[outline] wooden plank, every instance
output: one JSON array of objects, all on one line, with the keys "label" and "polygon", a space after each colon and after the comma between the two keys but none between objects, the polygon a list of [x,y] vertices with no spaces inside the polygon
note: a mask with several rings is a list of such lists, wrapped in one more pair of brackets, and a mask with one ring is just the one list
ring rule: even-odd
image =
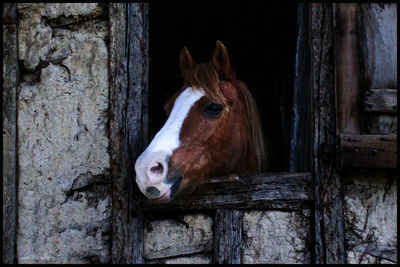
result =
[{"label": "wooden plank", "polygon": [[[359,22],[360,48],[360,85],[362,90],[366,91],[370,89],[384,89],[389,88],[394,89],[398,89],[397,80],[397,7],[398,3],[362,3],[360,6]],[[397,116],[394,114],[387,114],[365,113],[363,118],[362,133],[369,134],[397,134]]]},{"label": "wooden plank", "polygon": [[109,35],[110,105],[110,150],[113,185],[112,238],[112,263],[144,263],[143,255],[143,214],[141,208],[142,196],[136,186],[134,176],[135,174],[133,164],[146,143],[146,107],[142,102],[147,94],[148,57],[147,53],[148,33],[148,4],[142,3],[132,3],[128,4],[118,3],[110,3],[109,8]]},{"label": "wooden plank", "polygon": [[359,4],[355,3],[341,3],[334,5],[334,9],[335,17],[334,21],[335,35],[335,47],[334,51],[335,57],[335,80],[337,103],[337,117],[338,133],[355,134],[360,134],[360,116],[359,103],[360,99],[359,88],[359,61],[358,48],[359,44],[357,26],[357,19]]},{"label": "wooden plank", "polygon": [[352,135],[340,134],[340,167],[356,167],[379,168],[398,168],[397,157],[397,135]]},{"label": "wooden plank", "polygon": [[192,194],[182,194],[170,203],[158,205],[153,204],[148,201],[144,201],[144,210],[149,211],[193,210],[239,209],[269,209],[292,210],[300,210],[305,208],[309,208],[313,201],[312,186],[312,180],[309,173],[269,173],[265,174],[251,175],[241,177],[233,181],[230,177],[225,177],[212,180],[210,183],[199,186]]},{"label": "wooden plank", "polygon": [[360,81],[364,89],[381,88],[390,88],[397,89],[397,30],[397,3],[360,3],[359,25],[360,41]]},{"label": "wooden plank", "polygon": [[210,242],[208,243],[203,245],[199,244],[195,245],[196,244],[189,244],[191,245],[186,244],[183,246],[179,244],[174,244],[173,246],[167,247],[159,251],[152,252],[148,252],[144,257],[148,260],[161,259],[163,258],[174,257],[189,255],[195,254],[196,253],[209,252],[213,250],[213,244],[214,243]]},{"label": "wooden plank", "polygon": [[18,21],[16,7],[16,3],[5,3],[3,6],[3,96],[3,187],[3,243],[3,263],[10,264],[17,264],[17,219],[18,213],[17,192],[17,183],[18,175],[17,166],[18,162],[17,157],[17,108],[16,104],[17,94],[17,90],[19,82],[18,60],[17,41],[17,23]]},{"label": "wooden plank", "polygon": [[293,117],[291,130],[291,134],[289,162],[289,172],[299,172],[310,171],[311,165],[311,122],[310,117],[311,113],[310,82],[310,60],[309,37],[308,25],[309,17],[309,8],[307,3],[298,3],[297,35],[296,46],[295,72],[293,94],[293,106],[292,104]]},{"label": "wooden plank", "polygon": [[[124,105],[126,105],[127,75],[126,33],[126,4],[110,4],[109,9],[109,54],[110,86],[110,112],[109,116],[110,120],[110,151],[111,171],[113,186],[112,204],[113,208],[112,213],[112,263],[127,263],[126,256],[125,244],[130,242],[128,232],[128,214],[126,214],[127,196],[126,178],[128,174],[127,157],[128,159],[127,146],[127,138],[125,128],[125,112]],[[128,250],[132,250],[130,244]]]},{"label": "wooden plank", "polygon": [[371,89],[366,92],[363,101],[363,111],[365,112],[386,113],[397,114],[397,89]]},{"label": "wooden plank", "polygon": [[242,245],[243,211],[238,210],[218,209],[215,214],[214,229],[215,227],[214,236],[214,263],[223,264],[242,264]]},{"label": "wooden plank", "polygon": [[324,154],[322,148],[325,147],[335,147],[336,143],[335,108],[335,94],[333,68],[334,68],[333,47],[334,42],[333,21],[333,8],[331,3],[313,3],[311,6],[311,28],[311,82],[313,115],[312,136],[313,142],[312,146],[313,162],[314,193],[315,197],[314,223],[315,249],[313,257],[315,263],[319,264],[326,263],[330,264],[335,263],[345,263],[344,235],[341,196],[340,187],[341,189],[340,177],[335,167],[336,163],[336,158],[335,154]]}]

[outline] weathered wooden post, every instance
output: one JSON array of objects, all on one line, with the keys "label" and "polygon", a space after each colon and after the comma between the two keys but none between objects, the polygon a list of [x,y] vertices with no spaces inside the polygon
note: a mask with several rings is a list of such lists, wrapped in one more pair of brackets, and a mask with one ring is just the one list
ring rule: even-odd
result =
[{"label": "weathered wooden post", "polygon": [[109,31],[110,41],[109,46],[110,56],[109,61],[110,77],[110,122],[111,162],[113,185],[113,208],[112,221],[113,225],[112,248],[112,263],[144,263],[143,254],[143,215],[141,206],[142,196],[136,187],[135,181],[134,162],[143,149],[147,142],[147,97],[148,93],[147,84],[148,62],[148,3],[117,3],[109,6]]},{"label": "weathered wooden post", "polygon": [[345,259],[344,238],[344,234],[342,216],[342,209],[340,189],[341,187],[339,175],[336,168],[336,156],[334,152],[330,154],[330,149],[325,149],[332,147],[335,152],[336,138],[336,123],[335,100],[334,75],[333,70],[334,66],[333,49],[334,34],[333,21],[333,8],[332,4],[311,4],[311,41],[312,45],[311,50],[311,77],[313,112],[312,110],[313,122],[312,130],[313,148],[313,171],[315,190],[314,194],[315,198],[315,263],[319,264],[326,263],[344,263]]},{"label": "weathered wooden post", "polygon": [[3,6],[3,240],[3,263],[10,264],[17,263],[17,243],[17,212],[18,208],[17,195],[17,185],[18,181],[17,160],[17,90],[19,82],[17,43],[17,12],[15,3],[5,3]]}]

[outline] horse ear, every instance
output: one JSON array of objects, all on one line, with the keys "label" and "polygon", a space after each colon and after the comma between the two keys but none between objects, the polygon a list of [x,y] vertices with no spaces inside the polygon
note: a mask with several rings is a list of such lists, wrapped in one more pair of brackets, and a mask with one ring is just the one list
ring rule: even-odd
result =
[{"label": "horse ear", "polygon": [[214,51],[212,59],[212,63],[217,70],[222,73],[227,77],[232,73],[229,56],[227,50],[225,46],[221,41],[217,40],[216,45],[216,47]]},{"label": "horse ear", "polygon": [[181,50],[179,58],[180,66],[182,74],[189,70],[190,70],[194,67],[195,63],[192,58],[186,46]]}]

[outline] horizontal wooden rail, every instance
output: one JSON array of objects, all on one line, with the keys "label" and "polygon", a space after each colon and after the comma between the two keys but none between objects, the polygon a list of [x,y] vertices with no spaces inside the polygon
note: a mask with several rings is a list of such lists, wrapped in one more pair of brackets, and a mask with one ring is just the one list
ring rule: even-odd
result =
[{"label": "horizontal wooden rail", "polygon": [[358,167],[381,168],[397,168],[397,135],[356,135],[340,134],[340,167]]},{"label": "horizontal wooden rail", "polygon": [[366,92],[363,101],[363,112],[385,113],[394,114],[397,112],[397,89],[371,89]]},{"label": "horizontal wooden rail", "polygon": [[268,209],[291,210],[299,210],[311,207],[313,200],[313,191],[312,178],[310,173],[262,173],[257,175],[235,176],[223,177],[214,179],[209,183],[199,186],[192,194],[183,194],[168,204],[154,204],[148,201],[144,202],[144,210],[149,211],[191,210],[214,210],[223,208],[226,209]]}]

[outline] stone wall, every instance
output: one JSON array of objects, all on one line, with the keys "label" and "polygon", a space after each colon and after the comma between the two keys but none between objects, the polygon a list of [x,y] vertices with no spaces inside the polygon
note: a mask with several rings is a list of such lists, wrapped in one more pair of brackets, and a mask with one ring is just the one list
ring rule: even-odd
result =
[{"label": "stone wall", "polygon": [[21,69],[21,81],[18,94],[18,146],[19,170],[18,227],[17,247],[19,263],[68,263],[109,262],[109,242],[111,202],[110,195],[108,140],[107,133],[108,87],[108,63],[106,9],[98,4],[60,4],[18,4],[18,12],[20,16],[18,31],[18,57]]},{"label": "stone wall", "polygon": [[369,171],[349,173],[343,177],[344,213],[345,245],[348,263],[397,263],[397,257],[393,255],[397,254],[397,181],[398,173],[395,171]]},{"label": "stone wall", "polygon": [[167,219],[159,219],[150,220],[146,223],[144,245],[144,257],[147,263],[205,263],[212,263],[212,257],[211,253],[213,248],[213,218],[210,214],[198,213],[190,214],[179,214],[179,216],[173,216]]},{"label": "stone wall", "polygon": [[263,211],[253,211],[245,212],[243,220],[244,241],[243,248],[244,246],[243,262],[251,264],[267,263],[270,264],[274,263],[281,264],[307,264],[311,263],[310,254],[311,247],[310,245],[312,240],[311,235],[310,210],[304,210],[299,212]]}]

